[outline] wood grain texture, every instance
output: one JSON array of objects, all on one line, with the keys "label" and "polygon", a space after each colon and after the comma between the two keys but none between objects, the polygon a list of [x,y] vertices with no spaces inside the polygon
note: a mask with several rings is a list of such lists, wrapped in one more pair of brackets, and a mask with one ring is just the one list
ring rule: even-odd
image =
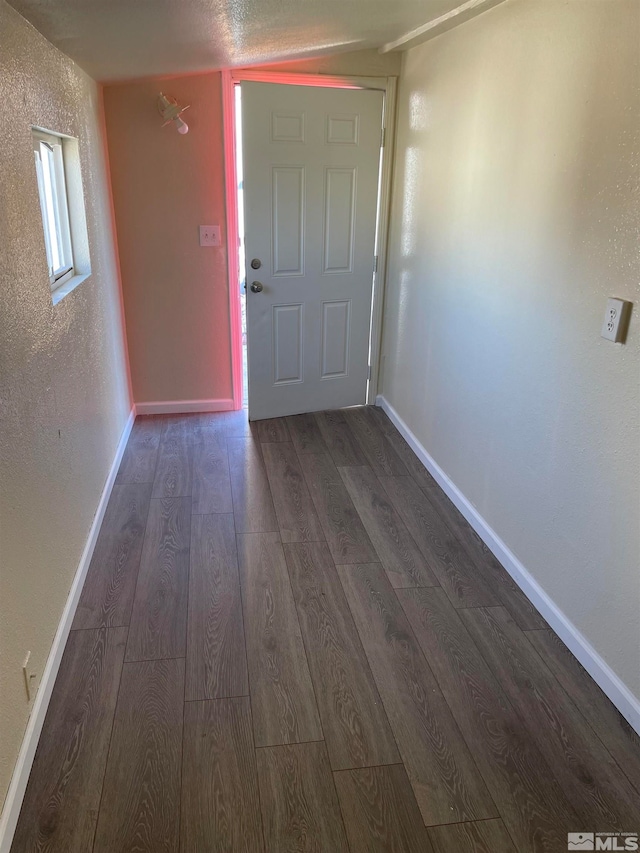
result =
[{"label": "wood grain texture", "polygon": [[226,416],[237,414],[236,412],[203,412],[201,413],[195,413],[189,416],[190,420],[191,433],[196,436],[214,433],[221,442],[227,437],[226,422]]},{"label": "wood grain texture", "polygon": [[179,438],[188,439],[193,437],[199,433],[202,427],[206,425],[208,419],[213,416],[209,413],[177,413],[175,414],[167,414],[160,416],[162,421],[162,441],[169,438]]},{"label": "wood grain texture", "polygon": [[134,851],[142,853],[177,853],[179,842],[181,762],[183,726],[184,659],[131,662],[124,665],[108,760],[93,853],[113,853],[117,851]]},{"label": "wood grain texture", "polygon": [[522,629],[533,629],[547,627],[547,623],[511,577],[487,547],[462,515],[436,484],[429,494],[435,506],[455,536],[473,560],[475,565],[502,604],[506,607]]},{"label": "wood grain texture", "polygon": [[269,419],[259,420],[255,422],[259,442],[287,442],[291,440],[286,418],[273,418]]},{"label": "wood grain texture", "polygon": [[128,638],[126,660],[133,661],[185,656],[186,648],[186,632],[189,568],[190,529],[191,515],[189,498],[167,498],[151,501]]},{"label": "wood grain texture", "polygon": [[248,695],[248,681],[241,598],[233,515],[216,514],[192,517],[189,581],[189,604],[188,608],[185,699],[189,700],[218,698]]},{"label": "wood grain texture", "polygon": [[431,487],[439,488],[436,482],[411,448],[381,408],[373,406],[370,410],[371,416],[374,420],[404,464],[407,471],[417,483],[428,494]]},{"label": "wood grain texture", "polygon": [[391,435],[397,431],[395,427],[385,412],[383,408],[377,405],[372,405],[370,408],[372,417],[374,418],[380,430],[387,436]]},{"label": "wood grain texture", "polygon": [[[270,424],[249,423],[244,412],[145,417],[136,421],[107,510],[46,717],[11,852],[93,853],[117,851],[243,851],[385,851],[552,853],[566,849],[566,832],[586,829],[632,831],[640,825],[640,740],[537,612],[382,413],[372,408],[292,417]],[[261,448],[274,460],[272,479],[296,531],[307,516],[295,503],[316,510],[319,541],[282,543]],[[194,467],[172,469],[172,453],[166,453],[158,478],[154,474],[160,445],[184,449]],[[379,471],[399,458],[409,474],[374,475],[355,434],[363,437]],[[154,489],[182,492],[191,476],[189,495],[152,499]],[[279,467],[295,470],[294,485]]]},{"label": "wood grain texture", "polygon": [[166,413],[164,414],[147,416],[157,418],[160,424],[161,432],[161,439],[166,437],[179,435],[186,436],[188,432],[188,425],[187,420],[189,416],[187,413]]},{"label": "wood grain texture", "polygon": [[331,764],[333,770],[399,762],[400,758],[391,730],[329,550],[324,543],[295,544],[285,545],[285,552],[308,660]]},{"label": "wood grain texture", "polygon": [[431,825],[498,816],[496,809],[429,667],[416,641],[396,596],[380,564],[362,566],[339,566],[338,571],[361,638],[425,824]]},{"label": "wood grain texture", "polygon": [[340,810],[324,743],[318,742],[257,749],[257,758],[266,849],[271,853],[349,853]]},{"label": "wood grain texture", "polygon": [[252,708],[256,746],[319,740],[323,737],[314,694],[282,546],[278,533],[243,534],[237,537]]},{"label": "wood grain texture", "polygon": [[455,824],[447,826],[431,827],[428,831],[434,853],[491,853],[518,853],[501,819]]},{"label": "wood grain texture", "polygon": [[174,424],[165,428],[160,445],[153,487],[152,498],[181,497],[190,496],[192,492],[193,446],[193,438],[187,434],[185,425]]},{"label": "wood grain texture", "polygon": [[509,703],[461,621],[459,614],[473,611],[456,611],[442,589],[401,590],[398,595],[424,652],[427,656],[463,736],[472,747],[475,761],[487,784],[518,853],[555,853],[566,848],[567,833],[581,823],[531,739],[524,725]]},{"label": "wood grain texture", "polygon": [[312,500],[303,475],[299,460],[292,443],[283,441],[278,443],[262,443],[262,452],[278,521],[282,542],[315,541],[324,541],[324,535]]},{"label": "wood grain texture", "polygon": [[545,621],[460,512],[429,473],[383,411],[377,407],[371,407],[371,412],[391,445],[402,460],[411,476],[431,502],[445,523],[472,560],[476,569],[496,596],[523,629],[532,629],[548,627]]},{"label": "wood grain texture", "polygon": [[382,476],[405,475],[409,474],[406,467],[381,430],[371,412],[370,406],[345,409],[345,419],[367,459],[369,465],[376,475]]},{"label": "wood grain texture", "polygon": [[351,430],[348,426],[342,411],[316,412],[315,417],[326,446],[336,466],[358,466],[367,464],[367,460]]},{"label": "wood grain texture", "polygon": [[133,604],[151,493],[151,484],[115,484],[112,490],[73,622],[73,629],[81,629],[128,625]]},{"label": "wood grain texture", "polygon": [[452,534],[438,513],[419,487],[411,477],[380,477],[380,481],[389,498],[443,589],[456,607],[472,607],[499,603],[482,576],[476,569],[474,563]]},{"label": "wood grain texture", "polygon": [[550,670],[618,764],[640,795],[640,737],[632,728],[556,634],[549,629],[527,632],[526,636]]},{"label": "wood grain texture", "polygon": [[404,767],[400,764],[391,766],[342,771],[334,774],[335,782],[342,811],[351,853],[431,853],[432,849]]},{"label": "wood grain texture", "polygon": [[162,429],[162,423],[156,416],[138,416],[135,421],[116,477],[116,484],[153,483],[154,479]]},{"label": "wood grain texture", "polygon": [[509,611],[520,627],[524,630],[547,627],[547,622],[536,609],[505,569],[483,543],[478,540],[477,547],[483,555],[481,564],[479,553],[475,560],[476,565],[482,568],[485,577],[502,603]]},{"label": "wood grain texture", "polygon": [[228,438],[235,437],[251,436],[253,432],[252,424],[249,422],[247,409],[242,409],[235,411],[222,413],[218,414],[224,433]]},{"label": "wood grain texture", "polygon": [[378,561],[378,556],[365,529],[339,473],[328,453],[317,454],[307,453],[301,459],[302,470],[330,550],[336,563],[364,563]]},{"label": "wood grain texture", "polygon": [[374,547],[394,588],[437,585],[438,581],[425,560],[387,496],[377,477],[367,465],[362,467],[340,468],[339,472]]},{"label": "wood grain texture", "polygon": [[625,826],[640,826],[640,798],[603,745],[504,607],[478,609],[461,614],[463,621],[509,700],[523,721],[530,736],[558,780],[567,798],[585,825],[590,821],[602,831],[622,831]]},{"label": "wood grain texture", "polygon": [[256,761],[251,726],[250,702],[248,698],[233,698],[210,701],[187,702],[185,706],[181,818],[181,853],[261,853],[264,849],[261,823]]},{"label": "wood grain texture", "polygon": [[278,531],[278,524],[261,452],[253,438],[249,437],[227,438],[227,445],[233,501],[233,510],[237,533]]},{"label": "wood grain texture", "polygon": [[321,433],[315,416],[311,413],[288,416],[286,421],[293,444],[298,454],[317,453],[327,452],[327,448]]},{"label": "wood grain texture", "polygon": [[51,853],[83,853],[91,849],[94,836],[126,642],[126,627],[71,632],[63,656],[29,779],[11,849],[13,853],[25,853],[29,851],[47,851]]},{"label": "wood grain texture", "polygon": [[192,514],[233,513],[232,496],[226,445],[226,439],[215,429],[204,429],[194,438],[193,461]]}]

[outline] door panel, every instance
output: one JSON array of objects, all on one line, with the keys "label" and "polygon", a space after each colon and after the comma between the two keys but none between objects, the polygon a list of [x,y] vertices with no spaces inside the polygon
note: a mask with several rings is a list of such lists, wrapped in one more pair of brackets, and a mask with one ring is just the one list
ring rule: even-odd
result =
[{"label": "door panel", "polygon": [[272,186],[273,276],[292,275],[304,275],[304,169],[300,167],[274,167],[272,171],[273,178]]},{"label": "door panel", "polygon": [[334,378],[340,376],[346,376],[349,359],[350,320],[351,304],[350,300],[323,302],[322,368],[321,373],[321,379]]},{"label": "door panel", "polygon": [[278,385],[303,381],[302,344],[302,319],[303,305],[297,305],[279,305],[273,306],[273,326],[274,384]]},{"label": "door panel", "polygon": [[[382,92],[242,82],[243,158],[244,173],[249,397],[249,417],[255,419],[362,404],[366,397],[383,98]],[[256,271],[249,264],[256,257],[262,266]],[[263,287],[258,293],[250,290],[254,281]]]},{"label": "door panel", "polygon": [[327,168],[325,175],[324,255],[324,273],[353,273],[353,264],[356,187],[356,168]]}]

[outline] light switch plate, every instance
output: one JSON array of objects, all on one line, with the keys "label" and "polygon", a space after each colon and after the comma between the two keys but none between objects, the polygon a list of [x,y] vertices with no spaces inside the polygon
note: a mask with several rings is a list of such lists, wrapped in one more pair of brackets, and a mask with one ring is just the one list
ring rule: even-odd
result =
[{"label": "light switch plate", "polygon": [[220,225],[199,225],[200,239],[200,246],[210,247],[213,246],[220,246],[220,242],[221,238],[220,233]]},{"label": "light switch plate", "polygon": [[624,342],[626,335],[627,327],[632,303],[627,301],[615,298],[609,298],[607,301],[605,316],[601,332],[601,336],[606,339],[615,342]]}]

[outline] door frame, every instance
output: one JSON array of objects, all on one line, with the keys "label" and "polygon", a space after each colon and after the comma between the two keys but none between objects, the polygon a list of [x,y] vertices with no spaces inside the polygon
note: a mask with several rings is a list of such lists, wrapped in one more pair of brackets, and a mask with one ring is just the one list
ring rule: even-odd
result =
[{"label": "door frame", "polygon": [[377,217],[378,226],[375,253],[378,259],[373,281],[372,297],[373,301],[370,346],[370,375],[366,402],[372,405],[378,393],[385,289],[386,284],[396,110],[397,77],[343,76],[268,71],[257,69],[226,69],[221,71],[222,89],[227,245],[230,316],[232,379],[234,410],[242,408],[242,354],[240,293],[238,271],[239,232],[238,227],[235,115],[235,102],[234,87],[244,80],[259,82],[332,88],[374,89],[384,92],[383,117],[384,136]]}]

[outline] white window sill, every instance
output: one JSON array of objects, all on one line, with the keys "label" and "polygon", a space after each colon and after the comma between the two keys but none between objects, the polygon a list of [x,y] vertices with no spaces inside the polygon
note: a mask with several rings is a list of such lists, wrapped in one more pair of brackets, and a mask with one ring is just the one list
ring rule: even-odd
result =
[{"label": "white window sill", "polygon": [[53,305],[56,305],[66,296],[83,282],[90,277],[91,273],[90,272],[85,274],[79,274],[74,276],[58,286],[51,292]]}]

